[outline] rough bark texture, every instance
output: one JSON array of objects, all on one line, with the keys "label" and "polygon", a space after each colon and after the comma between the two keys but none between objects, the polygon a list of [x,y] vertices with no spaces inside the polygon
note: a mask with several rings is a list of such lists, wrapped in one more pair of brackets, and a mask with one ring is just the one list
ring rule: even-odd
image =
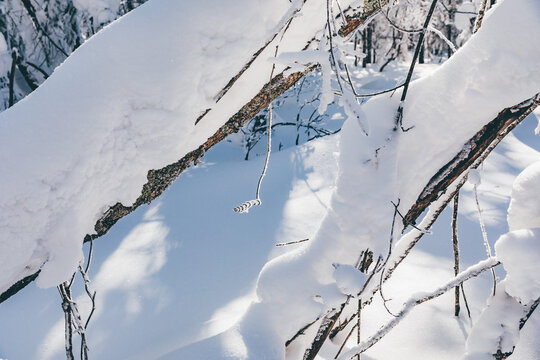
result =
[{"label": "rough bark texture", "polygon": [[414,204],[409,210],[403,219],[403,223],[405,227],[415,223],[420,214],[434,201],[438,199],[446,190],[449,185],[462,174],[469,169],[475,160],[479,158],[494,140],[502,133],[506,133],[510,131],[540,104],[540,93],[533,97],[515,106],[502,110],[495,119],[486,125],[477,133],[463,146],[461,151],[450,161],[441,168],[430,180]]},{"label": "rough bark texture", "polygon": [[0,294],[0,303],[4,302],[6,300],[15,294],[22,289],[27,285],[36,279],[39,274],[41,270],[38,270],[37,272],[24,278],[20,280],[14,284],[7,290],[4,293]]},{"label": "rough bark texture", "polygon": [[[380,12],[379,2],[373,2],[368,4],[363,8],[361,12],[353,14],[352,16],[346,16],[346,23],[338,32],[339,36],[346,37],[349,35],[361,25],[368,22]],[[387,4],[389,0],[381,0],[380,3],[383,6]]]}]

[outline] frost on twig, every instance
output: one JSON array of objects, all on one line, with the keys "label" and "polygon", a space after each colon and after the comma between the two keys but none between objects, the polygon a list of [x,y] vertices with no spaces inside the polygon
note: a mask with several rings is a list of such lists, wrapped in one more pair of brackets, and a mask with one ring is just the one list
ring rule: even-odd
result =
[{"label": "frost on twig", "polygon": [[[478,213],[478,216],[482,234],[484,244],[486,251],[488,257],[491,258],[492,256],[491,248],[488,241],[487,233],[485,225],[482,214],[482,210],[479,202],[478,195],[477,186],[481,184],[481,179],[480,174],[477,169],[470,169],[468,176],[468,180],[473,186],[473,191]],[[495,272],[492,268],[491,270],[493,278],[493,296],[495,296],[497,283]]]},{"label": "frost on twig", "polygon": [[83,266],[82,261],[79,265],[78,269],[84,282],[85,291],[91,301],[92,307],[85,323],[80,314],[77,303],[73,300],[72,295],[71,288],[75,279],[75,272],[70,281],[66,281],[59,285],[57,287],[62,300],[62,308],[64,312],[65,324],[65,344],[66,358],[69,360],[74,360],[73,349],[73,331],[79,334],[81,339],[80,350],[80,360],[89,360],[88,353],[89,349],[87,344],[86,333],[88,326],[96,307],[95,305],[96,291],[92,292],[89,288],[90,279],[87,274],[91,263],[93,248],[93,241],[90,241],[89,252],[86,267]]}]

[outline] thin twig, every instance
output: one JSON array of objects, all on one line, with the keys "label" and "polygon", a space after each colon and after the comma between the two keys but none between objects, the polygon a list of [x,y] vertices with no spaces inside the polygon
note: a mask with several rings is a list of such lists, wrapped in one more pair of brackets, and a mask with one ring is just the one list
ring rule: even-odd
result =
[{"label": "thin twig", "polygon": [[[267,131],[268,135],[267,139],[267,149],[264,166],[261,174],[259,178],[256,190],[256,196],[254,200],[250,200],[245,202],[239,206],[235,207],[233,210],[240,213],[247,213],[252,206],[257,206],[262,204],[260,197],[260,191],[263,179],[265,177],[269,162],[271,150],[272,119],[272,81],[276,65],[275,62],[273,62],[269,80],[268,93],[268,99],[270,99],[268,106],[268,122]],[[274,58],[277,58],[278,53],[279,49],[279,42],[275,48]],[[284,29],[281,37],[280,42],[288,29],[289,23]]]},{"label": "thin twig", "polygon": [[379,6],[381,9],[381,11],[388,22],[395,30],[405,33],[412,34],[420,33],[424,30],[422,29],[406,29],[402,28],[393,22],[389,17],[389,8],[390,4],[388,2],[387,7],[387,11],[384,11],[382,8],[381,0],[378,0]]},{"label": "thin twig", "polygon": [[284,246],[305,242],[309,240],[308,238],[304,239],[290,242],[283,243],[279,243],[275,245],[275,246],[279,247]]},{"label": "thin twig", "polygon": [[[488,257],[491,258],[492,256],[490,245],[488,241],[487,233],[485,225],[482,214],[482,210],[479,202],[477,188],[477,184],[474,184],[473,189],[475,200],[477,206],[479,221],[481,229],[484,244]],[[496,292],[497,281],[494,269],[491,269],[493,280],[493,291],[492,295],[495,296]]]},{"label": "thin twig", "polygon": [[[459,191],[454,197],[453,213],[452,220],[452,237],[453,241],[454,263],[454,275],[457,276],[459,272],[459,248],[458,244],[457,221],[458,213],[459,195]],[[455,286],[455,309],[454,314],[456,317],[459,316],[460,308],[460,291],[459,286]]]},{"label": "thin twig", "polygon": [[420,33],[417,45],[409,69],[402,94],[399,107],[396,114],[395,121],[394,131],[401,127],[402,131],[406,131],[409,129],[404,129],[402,125],[403,113],[403,109],[408,89],[420,51],[422,46],[426,31],[428,27],[438,0],[433,0],[430,8],[427,15],[421,32]]}]

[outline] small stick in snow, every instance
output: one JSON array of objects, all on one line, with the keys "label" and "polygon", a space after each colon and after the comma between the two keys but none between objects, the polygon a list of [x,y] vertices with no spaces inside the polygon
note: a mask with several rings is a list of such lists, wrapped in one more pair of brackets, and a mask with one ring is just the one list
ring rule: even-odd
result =
[{"label": "small stick in snow", "polygon": [[[358,299],[357,324],[357,344],[360,344],[361,340],[361,317],[362,303],[362,299]],[[359,353],[357,356],[357,360],[360,360],[361,355]]]},{"label": "small stick in snow", "polygon": [[290,242],[283,243],[279,243],[275,245],[275,246],[279,247],[284,246],[305,242],[309,240],[308,238],[304,239]]},{"label": "small stick in snow", "polygon": [[[459,273],[459,248],[458,244],[457,223],[458,210],[459,198],[459,190],[454,197],[453,211],[452,222],[452,237],[453,241],[454,263],[454,274],[456,277]],[[455,286],[455,310],[454,314],[456,317],[459,316],[460,310],[460,290],[459,286]]]},{"label": "small stick in snow", "polygon": [[[334,358],[335,359],[337,359],[342,351],[345,345],[351,336],[355,329],[360,328],[358,327],[359,323],[358,321],[351,329],[343,342]],[[358,335],[360,332],[360,330],[358,330]]]}]

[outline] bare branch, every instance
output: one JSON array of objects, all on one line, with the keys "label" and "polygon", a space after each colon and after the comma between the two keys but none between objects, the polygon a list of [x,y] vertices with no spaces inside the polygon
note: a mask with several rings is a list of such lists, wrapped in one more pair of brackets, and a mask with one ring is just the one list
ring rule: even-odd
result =
[{"label": "bare branch", "polygon": [[279,243],[275,245],[275,246],[279,247],[284,246],[295,244],[296,244],[308,241],[309,239],[307,238],[305,239],[300,240],[284,243]]},{"label": "bare branch", "polygon": [[[482,214],[482,209],[481,209],[478,197],[477,184],[474,184],[473,189],[475,200],[477,207],[479,219],[484,245],[486,249],[487,256],[490,258],[492,257],[491,249],[489,243],[486,229]],[[496,290],[497,281],[495,273],[493,269],[491,269],[493,280],[493,291],[492,295],[495,296]]]},{"label": "bare branch", "polygon": [[[452,220],[452,237],[453,241],[454,263],[454,275],[457,276],[459,272],[459,248],[458,244],[457,221],[458,214],[459,196],[459,191],[454,197],[453,211]],[[454,314],[456,317],[459,316],[460,310],[460,290],[459,286],[455,286],[455,309]]]}]

